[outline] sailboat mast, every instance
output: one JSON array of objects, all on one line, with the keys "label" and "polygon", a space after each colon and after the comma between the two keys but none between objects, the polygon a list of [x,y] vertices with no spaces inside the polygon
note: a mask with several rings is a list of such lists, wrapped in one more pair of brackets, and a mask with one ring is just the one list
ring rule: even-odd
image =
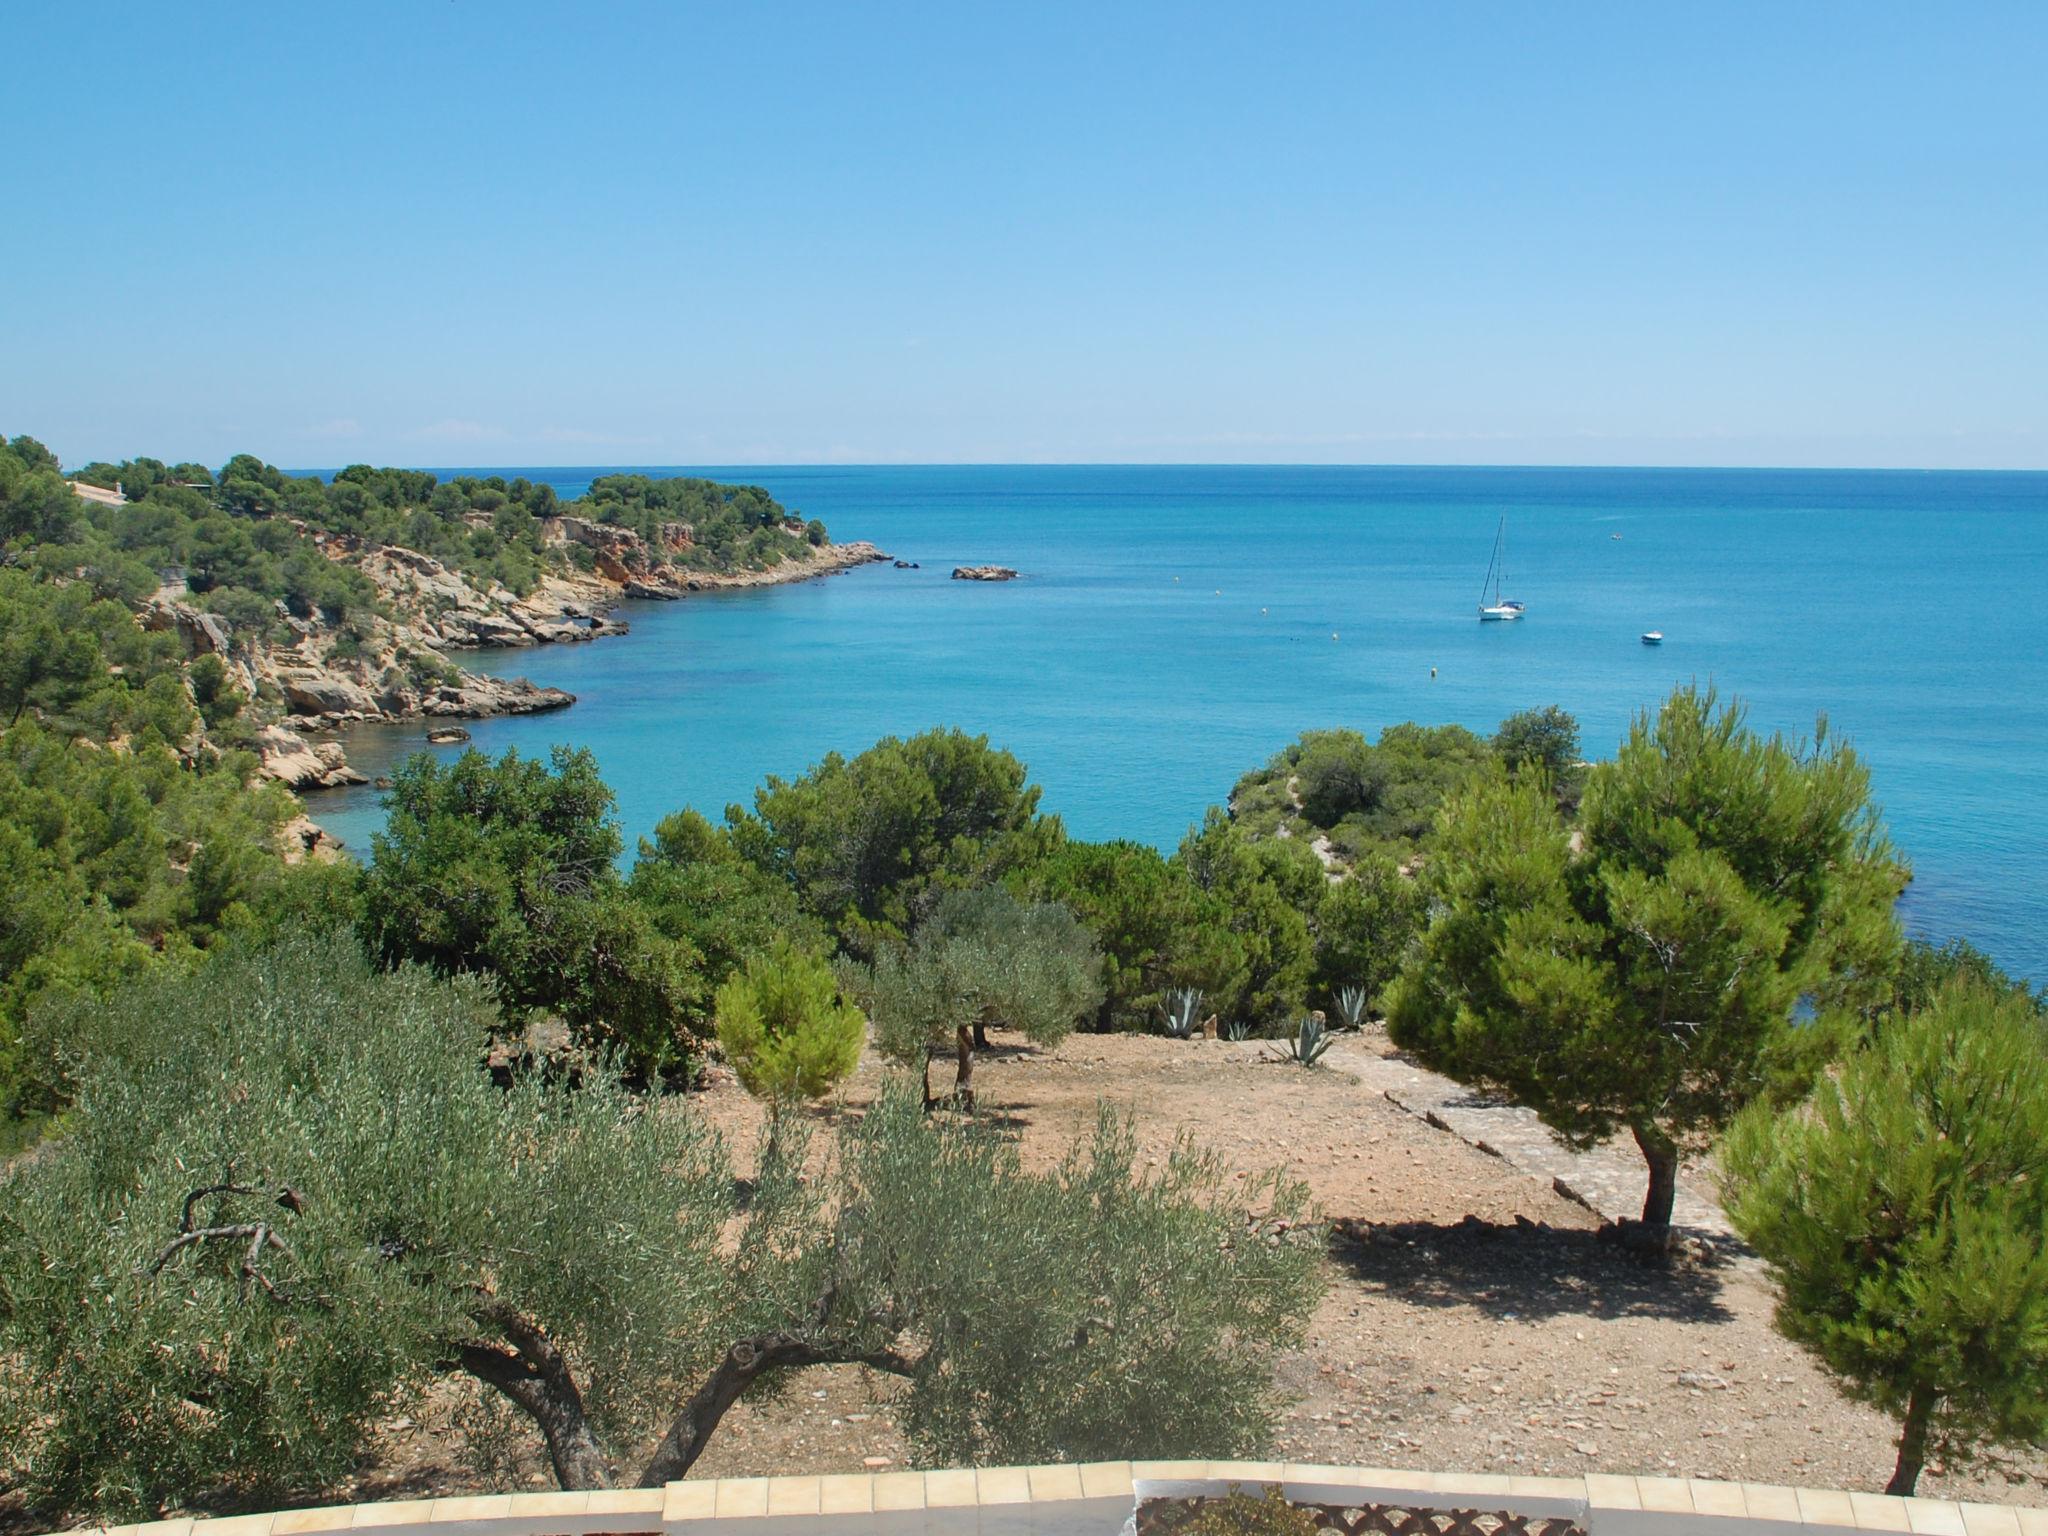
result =
[{"label": "sailboat mast", "polygon": [[1491,555],[1485,581],[1482,586],[1481,607],[1488,606],[1488,589],[1492,591],[1494,604],[1498,605],[1501,582],[1504,578],[1504,563],[1505,513],[1503,512],[1497,532],[1496,542]]}]

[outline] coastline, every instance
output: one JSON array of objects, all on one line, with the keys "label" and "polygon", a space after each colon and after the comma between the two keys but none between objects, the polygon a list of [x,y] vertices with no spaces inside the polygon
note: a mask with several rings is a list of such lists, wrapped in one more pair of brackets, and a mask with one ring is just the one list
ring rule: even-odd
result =
[{"label": "coastline", "polygon": [[[348,558],[373,579],[405,616],[374,655],[337,658],[331,639],[321,655],[319,635],[308,627],[293,647],[240,658],[251,695],[269,687],[282,698],[288,713],[256,732],[261,774],[294,790],[306,812],[290,828],[293,856],[332,857],[341,845],[314,823],[308,792],[371,782],[353,767],[333,734],[358,725],[478,719],[567,709],[577,696],[518,677],[490,676],[453,666],[451,652],[513,650],[623,635],[629,627],[615,612],[625,600],[677,601],[720,591],[804,583],[892,558],[866,539],[808,547],[765,569],[713,572],[644,559],[614,536],[588,572],[548,575],[522,598],[502,589],[481,590],[436,560],[400,546],[329,550],[330,558]],[[193,651],[228,655],[227,635],[215,619],[176,600],[182,594],[160,593],[145,610],[144,623],[178,630]],[[440,663],[446,674],[417,686],[377,686],[371,676],[405,660],[417,675],[423,654]]]}]

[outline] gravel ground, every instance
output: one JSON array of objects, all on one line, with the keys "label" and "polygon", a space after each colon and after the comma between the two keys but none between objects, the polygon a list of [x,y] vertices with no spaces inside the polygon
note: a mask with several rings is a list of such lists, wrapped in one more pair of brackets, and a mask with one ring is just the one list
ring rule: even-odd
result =
[{"label": "gravel ground", "polygon": [[[1849,1401],[1771,1326],[1772,1295],[1758,1262],[1730,1240],[1694,1242],[1671,1267],[1650,1266],[1600,1237],[1598,1219],[1549,1185],[1398,1108],[1346,1070],[1306,1070],[1262,1060],[1257,1044],[1076,1035],[1053,1053],[997,1048],[976,1069],[983,1109],[1019,1134],[1027,1161],[1048,1165],[1091,1127],[1102,1099],[1134,1114],[1145,1156],[1163,1157],[1183,1128],[1245,1171],[1283,1166],[1309,1183],[1330,1226],[1330,1288],[1305,1349],[1280,1363],[1280,1383],[1295,1397],[1277,1430],[1276,1455],[1306,1461],[1532,1473],[1645,1473],[1879,1490],[1891,1471],[1896,1431],[1885,1417]],[[889,1404],[896,1384],[847,1367],[805,1372],[779,1398],[736,1408],[693,1476],[837,1471],[912,1464]],[[433,1412],[390,1430],[379,1465],[351,1491],[365,1497],[472,1488],[478,1479],[449,1460],[447,1425]],[[2040,1503],[2048,1464],[2033,1454],[2010,1463],[1930,1471],[1920,1485],[1927,1495]],[[728,1080],[689,1101],[745,1147],[760,1123],[758,1108]],[[867,1101],[881,1077],[870,1058],[824,1124]],[[539,1486],[543,1469],[529,1461],[519,1476]]]}]

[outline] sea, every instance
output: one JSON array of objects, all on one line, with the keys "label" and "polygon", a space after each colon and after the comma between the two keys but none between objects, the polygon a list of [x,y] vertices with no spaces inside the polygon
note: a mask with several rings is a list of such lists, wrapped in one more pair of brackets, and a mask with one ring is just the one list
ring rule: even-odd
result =
[{"label": "sea", "polygon": [[[878,564],[808,583],[624,605],[631,632],[588,644],[461,655],[462,665],[568,689],[579,701],[562,713],[470,723],[475,746],[491,753],[589,747],[615,793],[628,848],[666,813],[690,805],[715,818],[772,775],[795,777],[823,756],[936,725],[964,727],[1019,755],[1073,836],[1138,839],[1169,850],[1237,781],[1306,729],[1454,722],[1488,733],[1509,712],[1556,703],[1579,719],[1586,756],[1609,757],[1632,720],[1683,682],[1709,683],[1763,731],[1846,738],[1867,763],[1890,836],[1914,872],[1902,909],[1909,930],[1939,940],[1966,937],[2015,974],[2048,979],[2048,473],[1399,467],[760,467],[642,468],[758,484],[841,540],[868,539],[915,568]],[[368,786],[309,795],[313,816],[365,857],[384,813]],[[419,725],[361,728],[345,738],[351,762],[373,776],[425,745]],[[1527,605],[1520,622],[1480,623],[1476,609],[1503,517],[1507,595]],[[525,476],[574,499],[603,468],[443,469]],[[965,564],[1004,564],[1022,573],[1003,585],[950,579]]]}]

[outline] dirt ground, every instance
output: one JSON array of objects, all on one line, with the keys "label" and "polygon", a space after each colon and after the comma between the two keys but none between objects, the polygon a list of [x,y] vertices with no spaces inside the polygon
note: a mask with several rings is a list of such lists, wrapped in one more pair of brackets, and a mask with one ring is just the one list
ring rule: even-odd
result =
[{"label": "dirt ground", "polygon": [[[1886,1417],[1848,1401],[1806,1357],[1771,1328],[1771,1292],[1758,1263],[1733,1245],[1699,1246],[1669,1269],[1647,1265],[1597,1236],[1598,1219],[1535,1178],[1400,1109],[1341,1069],[1310,1070],[1264,1060],[1258,1044],[1080,1035],[1051,1052],[997,1047],[975,1072],[982,1108],[1016,1129],[1028,1162],[1049,1164],[1092,1128],[1100,1100],[1133,1113],[1145,1155],[1163,1157],[1183,1128],[1246,1171],[1282,1166],[1309,1184],[1330,1227],[1329,1288],[1304,1351],[1280,1362],[1280,1383],[1293,1397],[1278,1430],[1275,1455],[1288,1460],[1535,1474],[1638,1473],[1880,1490],[1893,1464],[1896,1430]],[[889,1404],[896,1384],[849,1367],[809,1371],[778,1399],[736,1408],[692,1474],[698,1477],[838,1471],[913,1464]],[[469,1488],[477,1479],[450,1461],[446,1426],[402,1421],[385,1436],[383,1464],[357,1485],[361,1498]],[[1928,1471],[1920,1487],[1929,1496],[2039,1502],[2048,1464],[2033,1456],[2020,1463]],[[761,1112],[728,1080],[690,1101],[742,1147],[750,1146]],[[843,1097],[856,1110],[880,1082],[881,1064],[869,1058]],[[537,1487],[546,1481],[537,1459],[518,1473]]]}]

